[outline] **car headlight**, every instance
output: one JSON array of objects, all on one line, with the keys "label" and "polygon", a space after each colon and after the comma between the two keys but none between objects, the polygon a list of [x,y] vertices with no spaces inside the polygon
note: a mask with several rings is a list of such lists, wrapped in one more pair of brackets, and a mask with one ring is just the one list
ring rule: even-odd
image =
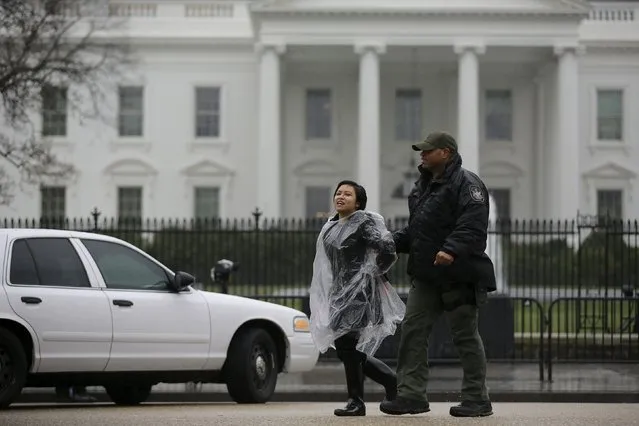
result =
[{"label": "car headlight", "polygon": [[310,332],[310,324],[309,319],[305,316],[298,316],[293,319],[293,328],[295,332]]}]

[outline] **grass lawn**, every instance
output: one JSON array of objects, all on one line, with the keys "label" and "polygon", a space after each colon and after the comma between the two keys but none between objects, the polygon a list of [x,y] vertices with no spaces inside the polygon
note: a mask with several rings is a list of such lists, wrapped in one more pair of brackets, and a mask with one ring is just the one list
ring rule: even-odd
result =
[{"label": "grass lawn", "polygon": [[[634,318],[638,313],[639,306],[633,301],[602,301],[590,300],[588,301],[564,301],[554,304],[552,308],[552,314],[553,320],[552,333],[583,333],[587,334],[616,333],[631,334],[634,322],[630,323],[629,318]],[[277,291],[287,287],[281,286],[263,286],[241,285],[229,285],[229,293],[241,296],[252,297],[258,296],[259,299],[287,306],[301,310],[303,305],[304,288],[289,286],[293,291],[290,296],[273,296]],[[541,313],[538,306],[532,303],[527,304],[521,300],[513,300],[513,312],[515,333],[539,333],[541,325],[540,320]],[[549,315],[550,302],[541,304],[545,316]],[[220,291],[220,286],[206,288],[211,291]]]},{"label": "grass lawn", "polygon": [[[552,308],[552,333],[631,333],[633,321],[629,327],[629,318],[634,318],[637,314],[636,302],[628,301],[564,301],[554,304]],[[514,304],[515,332],[539,332],[541,326],[539,307],[533,304],[525,305],[523,301],[515,300]],[[542,303],[542,307],[547,316],[551,315],[549,309],[551,303]]]}]

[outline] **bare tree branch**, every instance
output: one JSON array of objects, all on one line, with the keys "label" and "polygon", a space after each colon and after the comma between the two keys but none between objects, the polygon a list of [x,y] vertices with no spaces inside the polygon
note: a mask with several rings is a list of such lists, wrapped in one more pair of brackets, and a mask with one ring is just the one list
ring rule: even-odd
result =
[{"label": "bare tree branch", "polygon": [[[11,201],[10,189],[15,188],[17,183],[37,184],[43,180],[60,179],[73,175],[74,167],[61,161],[51,152],[51,144],[33,124],[33,114],[41,111],[43,91],[50,87],[73,87],[67,94],[66,103],[69,115],[77,115],[80,120],[105,118],[101,107],[104,103],[108,82],[112,81],[134,62],[129,46],[121,37],[111,37],[116,33],[121,34],[126,21],[108,16],[106,0],[0,0],[0,118],[4,121],[0,131],[0,205]],[[18,171],[20,182],[11,182],[11,175]]]}]

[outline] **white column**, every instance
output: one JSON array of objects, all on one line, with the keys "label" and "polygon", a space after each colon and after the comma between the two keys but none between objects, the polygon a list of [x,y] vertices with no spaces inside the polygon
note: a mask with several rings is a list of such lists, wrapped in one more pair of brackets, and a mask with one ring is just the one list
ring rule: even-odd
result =
[{"label": "white column", "polygon": [[557,178],[552,184],[557,192],[553,202],[557,204],[551,207],[555,218],[561,220],[571,220],[576,219],[581,199],[581,193],[579,121],[579,87],[578,54],[580,50],[577,46],[562,47],[555,47],[554,52],[558,57],[557,78],[557,129],[553,162]]},{"label": "white column", "polygon": [[544,77],[538,74],[534,79],[534,83],[536,91],[535,98],[535,104],[536,108],[535,115],[535,137],[534,152],[531,169],[535,174],[535,189],[533,199],[533,211],[536,217],[540,219],[545,219],[548,202],[545,189],[548,176],[546,172],[547,165],[545,161],[546,155],[546,128],[545,111],[546,107],[545,102],[545,90]]},{"label": "white column", "polygon": [[360,55],[359,76],[359,100],[357,166],[357,181],[366,188],[368,198],[367,209],[380,212],[381,200],[380,123],[380,62],[379,55],[385,53],[385,46],[376,44],[374,45],[364,44],[355,46],[355,52]]},{"label": "white column", "polygon": [[478,55],[485,53],[485,47],[477,45],[455,45],[454,50],[459,57],[458,72],[458,133],[457,137],[464,168],[479,174],[479,76],[479,64]]},{"label": "white column", "polygon": [[257,45],[257,51],[260,56],[259,60],[258,131],[257,137],[258,141],[257,158],[257,206],[263,213],[263,218],[270,219],[280,218],[282,205],[281,195],[282,191],[281,166],[281,99],[280,55],[284,53],[286,47],[279,45]]}]

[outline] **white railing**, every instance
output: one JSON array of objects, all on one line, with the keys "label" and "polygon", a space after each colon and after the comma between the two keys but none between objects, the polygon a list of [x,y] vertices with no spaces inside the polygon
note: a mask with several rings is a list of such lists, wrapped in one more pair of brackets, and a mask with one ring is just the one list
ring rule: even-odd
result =
[{"label": "white railing", "polygon": [[118,17],[149,18],[163,17],[209,18],[216,19],[223,18],[233,18],[235,15],[235,5],[222,2],[192,3],[170,2],[141,2],[121,0],[112,0],[109,5],[109,15]]},{"label": "white railing", "polygon": [[614,22],[639,22],[639,6],[629,5],[626,3],[614,3],[612,4],[594,4],[588,18],[589,21]]},{"label": "white railing", "polygon": [[157,17],[157,5],[153,3],[111,3],[109,6],[109,16],[126,17]]},{"label": "white railing", "polygon": [[197,18],[201,17],[212,18],[232,18],[234,15],[234,6],[231,4],[214,4],[186,4],[184,7],[184,16],[191,18]]},{"label": "white railing", "polygon": [[76,17],[80,16],[83,11],[81,5],[77,3],[65,1],[57,2],[53,4],[40,0],[39,5],[46,14],[53,15],[69,17]]}]

